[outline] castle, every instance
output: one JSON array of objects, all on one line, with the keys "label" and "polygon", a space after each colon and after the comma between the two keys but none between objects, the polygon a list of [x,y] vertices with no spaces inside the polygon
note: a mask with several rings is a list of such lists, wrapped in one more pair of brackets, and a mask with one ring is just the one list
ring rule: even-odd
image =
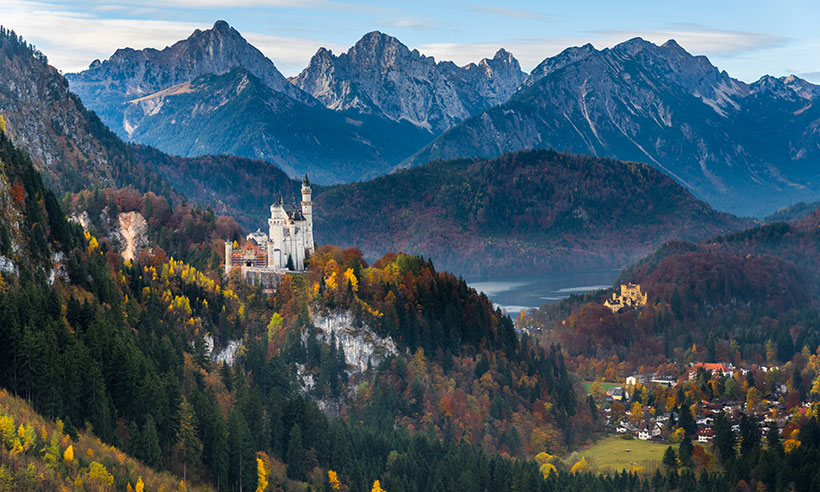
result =
[{"label": "castle", "polygon": [[268,221],[268,235],[258,229],[247,235],[245,244],[240,248],[229,242],[225,243],[225,259],[224,268],[226,276],[235,268],[239,268],[243,279],[253,284],[268,287],[276,287],[280,275],[287,271],[305,271],[305,258],[314,253],[313,220],[310,182],[306,173],[302,184],[301,191],[302,197],[301,210],[294,205],[290,207],[285,207],[281,196],[270,207],[270,217]]},{"label": "castle", "polygon": [[621,284],[620,289],[620,294],[616,293],[612,293],[612,299],[607,299],[604,303],[605,306],[609,308],[615,313],[626,307],[632,307],[645,306],[647,303],[647,294],[642,292],[639,284]]}]

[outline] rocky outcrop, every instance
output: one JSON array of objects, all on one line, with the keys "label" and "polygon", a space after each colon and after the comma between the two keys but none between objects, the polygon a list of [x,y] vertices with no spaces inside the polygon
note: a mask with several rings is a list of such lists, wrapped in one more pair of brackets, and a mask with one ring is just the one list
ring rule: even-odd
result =
[{"label": "rocky outcrop", "polygon": [[369,114],[382,114],[395,121],[406,120],[437,135],[472,114],[505,101],[523,81],[525,76],[515,58],[504,50],[499,50],[493,58],[460,67],[451,62],[439,62],[410,49],[395,38],[379,32],[370,32],[345,53],[337,56],[323,47],[315,54],[307,68],[292,80],[294,84],[315,97],[327,107],[339,111],[353,110]]},{"label": "rocky outcrop", "polygon": [[121,255],[124,260],[133,261],[139,253],[148,243],[147,234],[148,228],[147,223],[144,218],[139,212],[132,211],[130,212],[120,213],[118,217],[120,243],[122,248]]},{"label": "rocky outcrop", "polygon": [[344,351],[346,361],[353,373],[362,373],[367,370],[369,365],[375,366],[384,358],[389,355],[398,353],[395,343],[389,338],[382,338],[366,325],[357,326],[350,312],[338,311],[334,312],[314,312],[312,316],[312,323],[319,331],[319,340],[330,344],[331,337],[335,335],[335,340]]}]

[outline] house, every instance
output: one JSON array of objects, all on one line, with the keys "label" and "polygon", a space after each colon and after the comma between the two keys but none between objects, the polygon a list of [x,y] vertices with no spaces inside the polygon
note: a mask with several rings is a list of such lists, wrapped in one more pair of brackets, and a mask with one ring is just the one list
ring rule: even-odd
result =
[{"label": "house", "polygon": [[639,428],[637,436],[639,440],[648,440],[652,437],[651,432],[651,428],[650,430],[649,426],[644,424]]},{"label": "house", "polygon": [[606,391],[607,395],[614,400],[620,401],[624,399],[625,394],[623,388],[619,387],[615,387],[617,388],[611,388]]},{"label": "house", "polygon": [[701,443],[711,443],[714,438],[714,431],[710,428],[702,428],[697,430],[697,441]]},{"label": "house", "polygon": [[647,375],[631,375],[625,379],[625,386],[635,386],[640,383],[641,384],[645,384],[647,380]]},{"label": "house", "polygon": [[731,364],[717,363],[695,363],[690,368],[689,375],[689,379],[694,379],[697,375],[698,369],[703,368],[704,370],[730,377],[734,374],[734,368]]}]

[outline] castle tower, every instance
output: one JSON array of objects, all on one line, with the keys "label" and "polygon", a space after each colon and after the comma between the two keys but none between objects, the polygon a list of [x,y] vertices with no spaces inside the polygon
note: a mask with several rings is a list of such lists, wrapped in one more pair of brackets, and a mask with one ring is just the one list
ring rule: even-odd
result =
[{"label": "castle tower", "polygon": [[305,247],[312,255],[314,250],[312,211],[311,189],[307,173],[306,173],[301,187],[302,199],[301,206],[303,215],[305,219],[305,233],[304,237]]}]

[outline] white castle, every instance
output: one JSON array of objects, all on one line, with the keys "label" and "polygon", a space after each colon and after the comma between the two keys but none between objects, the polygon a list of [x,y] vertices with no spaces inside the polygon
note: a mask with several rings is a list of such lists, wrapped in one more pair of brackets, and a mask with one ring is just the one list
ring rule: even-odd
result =
[{"label": "white castle", "polygon": [[271,216],[268,220],[269,231],[267,235],[259,229],[247,235],[245,245],[240,248],[234,248],[230,242],[225,242],[225,273],[229,274],[233,268],[240,268],[244,279],[254,284],[271,285],[278,283],[271,274],[280,273],[287,271],[304,271],[306,257],[314,253],[313,219],[312,212],[311,187],[306,173],[301,188],[302,199],[300,208],[284,206],[281,195],[270,207]]}]

